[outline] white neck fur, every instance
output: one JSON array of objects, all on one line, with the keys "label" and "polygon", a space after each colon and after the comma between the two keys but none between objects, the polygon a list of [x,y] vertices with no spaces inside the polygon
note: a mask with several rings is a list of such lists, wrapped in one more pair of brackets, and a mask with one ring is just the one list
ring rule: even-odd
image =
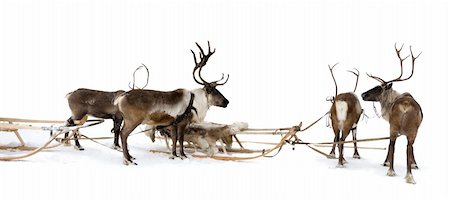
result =
[{"label": "white neck fur", "polygon": [[208,103],[207,94],[203,88],[199,88],[197,89],[191,90],[192,94],[193,92],[195,96],[194,100],[193,105],[196,109],[197,110],[197,114],[195,115],[194,113],[194,116],[192,120],[193,123],[200,122],[204,121],[205,118],[210,106]]},{"label": "white neck fur", "polygon": [[392,105],[395,100],[400,94],[396,91],[392,89],[385,91],[381,94],[380,101],[380,103],[382,111],[382,117],[387,121],[389,121],[389,117]]}]

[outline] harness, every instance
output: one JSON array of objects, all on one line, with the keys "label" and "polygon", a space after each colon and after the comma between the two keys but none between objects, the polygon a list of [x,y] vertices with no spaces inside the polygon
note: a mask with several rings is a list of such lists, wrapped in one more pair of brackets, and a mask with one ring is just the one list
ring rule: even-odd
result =
[{"label": "harness", "polygon": [[193,102],[195,97],[194,93],[189,93],[191,94],[189,103],[186,109],[182,114],[177,116],[175,120],[170,124],[172,125],[176,125],[183,121],[183,120],[187,118],[191,115],[191,111],[194,110],[197,115],[197,109],[193,106]]},{"label": "harness", "polygon": [[177,115],[177,116],[173,122],[171,124],[162,126],[157,126],[156,129],[160,130],[167,127],[171,126],[175,126],[182,122],[184,120],[188,118],[192,115],[192,109],[198,116],[197,109],[193,106],[193,102],[195,97],[194,93],[191,92],[190,100],[188,106],[187,106],[185,111],[180,115]]}]

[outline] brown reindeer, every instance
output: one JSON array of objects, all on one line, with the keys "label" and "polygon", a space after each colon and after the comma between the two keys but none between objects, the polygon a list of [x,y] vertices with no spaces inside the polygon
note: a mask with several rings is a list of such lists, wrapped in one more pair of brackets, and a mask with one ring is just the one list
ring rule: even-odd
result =
[{"label": "brown reindeer", "polygon": [[[356,140],[357,129],[357,125],[360,117],[363,110],[357,97],[354,93],[356,90],[358,83],[359,75],[359,71],[355,69],[357,71],[348,71],[357,76],[354,91],[352,92],[342,93],[337,95],[337,84],[333,73],[333,69],[337,64],[332,67],[328,66],[335,84],[335,97],[332,101],[332,105],[330,109],[330,116],[332,123],[332,127],[335,135],[334,140],[335,143],[339,141],[344,142],[350,131],[352,132],[353,140]],[[343,143],[339,144],[338,143],[339,154],[338,167],[344,167],[345,160],[343,157]],[[354,142],[354,153],[353,158],[360,158],[357,148],[357,144],[358,143]],[[335,148],[336,144],[333,144],[332,149],[329,155],[330,159],[335,157]]]},{"label": "brown reindeer", "polygon": [[[215,50],[211,51],[210,46],[208,41],[208,52],[206,55],[202,48],[196,43],[200,51],[200,60],[198,63],[195,53],[191,50],[194,57],[195,65],[193,72],[193,77],[195,81],[204,87],[193,90],[180,89],[172,91],[166,92],[150,90],[132,90],[124,94],[116,99],[115,103],[119,108],[123,115],[124,123],[121,133],[121,137],[124,160],[124,164],[134,163],[128,151],[127,139],[130,133],[140,124],[147,124],[157,126],[172,126],[171,134],[173,143],[172,150],[172,155],[177,157],[176,150],[177,137],[180,139],[180,152],[181,156],[185,157],[183,149],[183,135],[187,124],[191,122],[199,122],[205,117],[206,113],[210,106],[227,107],[229,102],[216,88],[216,86],[224,85],[228,81],[229,75],[223,83],[218,83],[224,79],[223,73],[220,80],[212,82],[208,82],[203,79],[201,75],[202,70],[210,56],[214,54]],[[198,69],[199,81],[196,77],[195,74]],[[190,101],[193,101],[190,107]]]},{"label": "brown reindeer", "polygon": [[[222,151],[226,153],[226,148],[230,147],[225,147],[226,141],[224,145],[223,138],[228,138],[245,129],[248,128],[248,124],[244,122],[237,122],[230,125],[213,123],[209,122],[199,122],[197,123],[190,123],[186,128],[184,135],[184,139],[185,141],[193,143],[195,150],[197,146],[209,156],[213,156],[215,154],[219,151],[216,144],[219,141],[222,145]],[[171,130],[167,128],[159,129],[160,133],[166,135],[170,135]]]},{"label": "brown reindeer", "polygon": [[[395,143],[398,136],[403,135],[407,137],[408,144],[407,145],[407,173],[405,178],[407,183],[415,184],[415,182],[411,170],[413,168],[418,169],[417,164],[414,157],[413,146],[420,125],[422,121],[423,115],[420,105],[415,100],[410,93],[405,93],[401,94],[392,89],[392,83],[395,82],[405,81],[411,78],[414,72],[415,60],[419,57],[421,53],[415,57],[414,56],[410,45],[410,55],[404,58],[401,57],[400,53],[403,47],[403,45],[399,50],[395,44],[395,49],[398,57],[400,60],[400,64],[401,72],[399,77],[390,81],[385,81],[378,77],[367,74],[368,76],[380,82],[382,84],[369,90],[362,94],[363,101],[369,101],[380,102],[382,112],[382,116],[390,125],[390,142],[387,156],[383,166],[390,166],[387,175],[390,176],[395,176],[394,165],[394,157]],[[412,71],[409,77],[402,79],[403,73],[403,61],[409,57],[411,55],[412,63]]]},{"label": "brown reindeer", "polygon": [[[111,132],[114,132],[114,148],[120,149],[120,146],[118,142],[119,135],[122,122],[122,116],[114,102],[117,97],[125,92],[121,90],[114,92],[107,92],[80,88],[66,95],[67,100],[72,113],[72,115],[67,121],[67,126],[75,126],[74,120],[80,120],[87,115],[99,118],[106,119],[112,119],[114,124],[113,129],[112,127]],[[79,143],[77,134],[74,135],[76,148],[80,150],[85,150]],[[65,133],[65,137],[67,137],[69,133]]]}]

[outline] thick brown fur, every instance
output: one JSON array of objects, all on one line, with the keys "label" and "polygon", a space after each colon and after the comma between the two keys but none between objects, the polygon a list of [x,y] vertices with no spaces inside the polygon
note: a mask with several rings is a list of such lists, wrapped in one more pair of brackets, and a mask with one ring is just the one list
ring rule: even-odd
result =
[{"label": "thick brown fur", "polygon": [[[340,93],[335,99],[330,110],[330,116],[331,118],[333,131],[335,135],[334,142],[344,141],[350,132],[352,130],[353,139],[356,140],[357,126],[359,119],[361,115],[362,111],[360,103],[358,99],[354,93]],[[346,116],[345,120],[338,120],[338,111],[336,107],[337,102],[344,102],[347,104],[347,108],[345,116]],[[339,153],[339,157],[338,166],[343,166],[344,162],[343,153],[343,144],[338,144]],[[354,153],[353,157],[359,159],[360,157],[357,149],[357,145],[355,141],[354,146]],[[333,144],[332,150],[331,150],[330,154],[331,158],[335,156],[335,148],[336,144]]]},{"label": "thick brown fur", "polygon": [[388,114],[389,115],[390,133],[390,141],[388,153],[384,164],[389,166],[389,175],[395,175],[393,167],[394,163],[394,155],[396,138],[400,135],[405,135],[408,141],[407,148],[407,179],[410,174],[412,179],[412,175],[411,168],[418,168],[415,159],[413,151],[413,146],[415,139],[417,135],[418,129],[422,121],[423,115],[420,106],[409,93],[403,93],[396,98],[391,107]]},{"label": "thick brown fur", "polygon": [[398,136],[405,135],[408,141],[407,148],[407,174],[405,178],[408,183],[415,183],[411,170],[413,168],[417,169],[418,167],[415,159],[413,146],[421,123],[423,118],[422,110],[419,104],[415,100],[410,93],[406,93],[400,94],[391,88],[393,84],[382,84],[381,86],[377,86],[362,94],[363,100],[368,101],[376,101],[380,102],[382,109],[382,117],[390,123],[390,142],[387,156],[383,165],[389,167],[387,175],[390,176],[395,176],[394,165],[394,159],[395,143]]},{"label": "thick brown fur", "polygon": [[189,91],[182,89],[166,92],[150,90],[142,90],[132,90],[124,94],[117,99],[116,103],[123,114],[124,120],[124,125],[121,134],[122,145],[125,162],[129,161],[133,158],[129,155],[127,143],[127,139],[129,135],[138,125],[143,123],[151,125],[162,126],[168,126],[175,120],[177,116],[184,112],[188,105],[190,98]]},{"label": "thick brown fur", "polygon": [[[113,119],[114,126],[111,132],[114,132],[115,135],[114,144],[116,148],[120,148],[118,141],[118,136],[120,132],[120,128],[122,121],[122,116],[114,102],[117,97],[125,92],[121,90],[113,92],[109,92],[80,88],[66,95],[68,102],[72,115],[68,120],[68,125],[70,126],[75,125],[73,120],[80,120],[87,115],[99,118],[106,119]],[[78,142],[77,138],[75,138],[76,147],[82,150],[83,149]]]}]

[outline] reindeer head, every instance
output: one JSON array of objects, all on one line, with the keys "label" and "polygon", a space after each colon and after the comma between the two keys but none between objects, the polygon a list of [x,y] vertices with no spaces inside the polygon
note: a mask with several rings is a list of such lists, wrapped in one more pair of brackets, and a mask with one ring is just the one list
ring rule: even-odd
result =
[{"label": "reindeer head", "polygon": [[[195,81],[199,84],[204,86],[203,89],[205,91],[207,100],[208,101],[208,105],[213,106],[217,106],[225,108],[228,105],[229,101],[221,94],[219,90],[216,89],[217,86],[223,85],[228,81],[229,77],[229,75],[228,74],[226,80],[222,83],[218,83],[224,79],[224,74],[222,74],[222,78],[216,81],[210,82],[205,81],[201,76],[201,72],[207,61],[208,61],[209,57],[215,53],[215,49],[211,52],[209,40],[208,42],[208,54],[205,55],[203,50],[199,44],[197,42],[196,44],[200,51],[199,54],[200,60],[201,61],[197,62],[197,58],[194,52],[191,50],[192,53],[194,58],[195,66],[193,72],[193,77]],[[198,69],[198,75],[200,79],[200,80],[197,79],[195,74]]]},{"label": "reindeer head", "polygon": [[[372,75],[366,74],[370,77],[380,82],[381,84],[365,92],[361,95],[364,101],[380,101],[381,98],[383,94],[387,92],[392,90],[392,86],[393,82],[398,82],[407,80],[411,78],[414,72],[415,60],[422,54],[420,53],[415,57],[413,54],[411,46],[410,47],[410,54],[404,58],[401,57],[400,53],[403,47],[403,44],[400,49],[397,49],[396,43],[395,46],[395,50],[398,57],[400,61],[400,64],[401,72],[399,77],[389,81],[385,81],[382,79],[378,77]],[[403,61],[407,59],[410,55],[412,60],[412,71],[410,76],[406,78],[402,79],[403,73]]]}]

